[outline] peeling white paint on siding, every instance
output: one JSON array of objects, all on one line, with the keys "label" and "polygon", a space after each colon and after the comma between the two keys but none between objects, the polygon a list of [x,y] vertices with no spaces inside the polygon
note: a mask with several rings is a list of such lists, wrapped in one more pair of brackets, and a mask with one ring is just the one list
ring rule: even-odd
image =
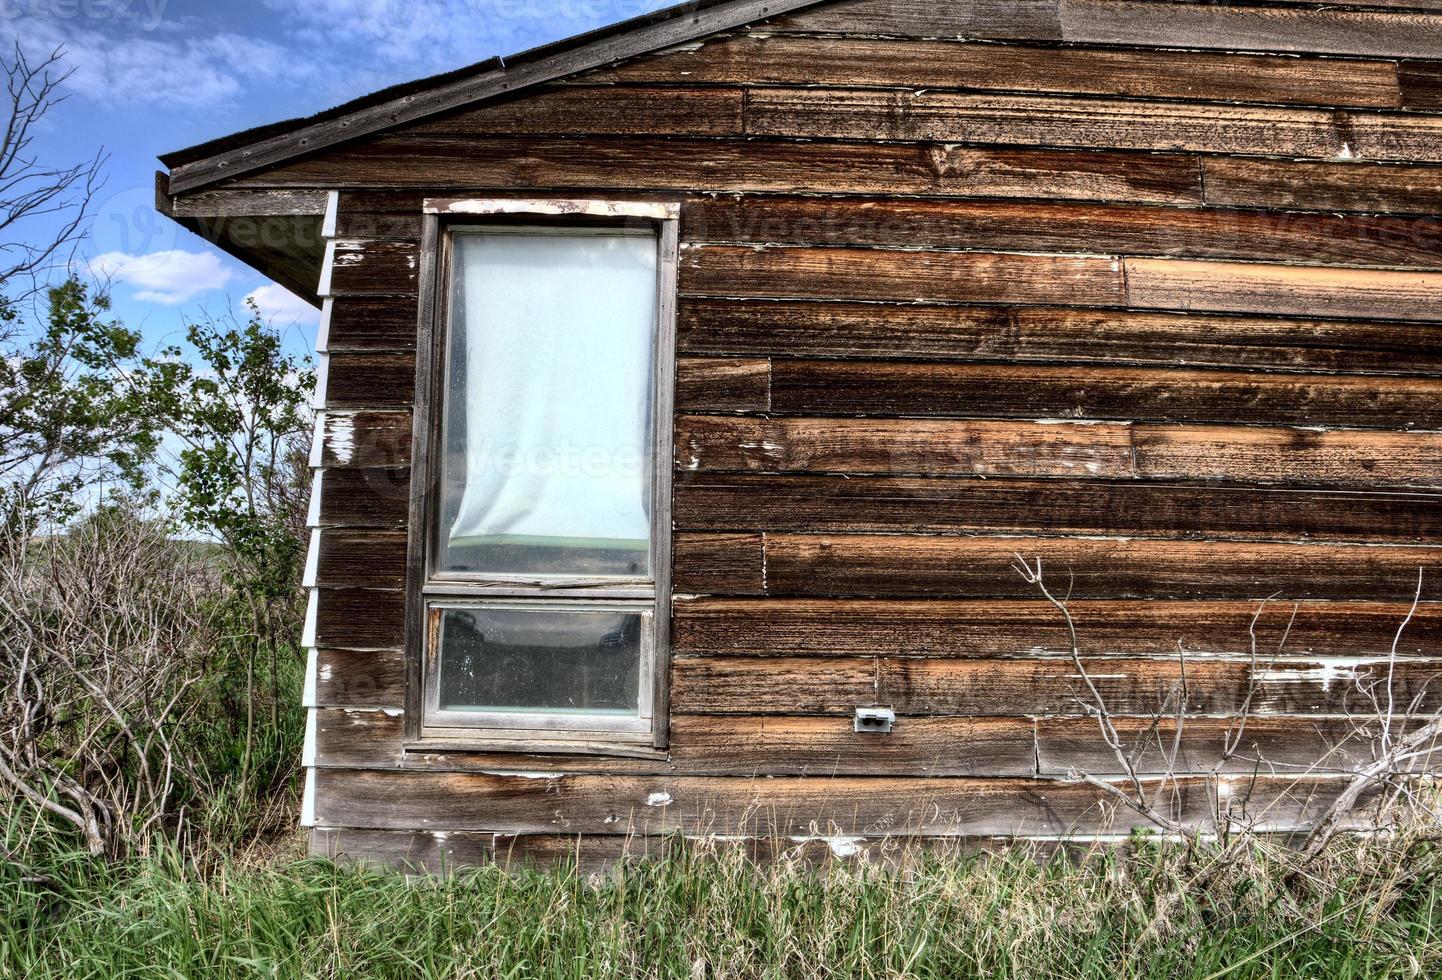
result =
[{"label": "peeling white paint on siding", "polygon": [[504,201],[491,199],[462,199],[458,200],[428,199],[423,204],[423,210],[428,213],[485,215],[492,214],[545,214],[559,216],[630,217],[664,220],[676,219],[679,215],[679,206],[674,204],[596,200],[554,199]]},{"label": "peeling white paint on siding", "polygon": [[1324,664],[1319,667],[1307,669],[1280,669],[1272,668],[1256,671],[1255,676],[1258,683],[1282,684],[1319,684],[1323,691],[1330,691],[1334,683],[1340,681],[1349,683],[1355,680],[1357,676],[1356,666],[1340,666],[1332,664]]},{"label": "peeling white paint on siding", "polygon": [[767,441],[760,442],[743,442],[739,444],[741,449],[754,450],[758,450],[769,457],[778,458],[785,452],[785,448],[778,444]]},{"label": "peeling white paint on siding", "polygon": [[350,465],[354,455],[354,421],[352,417],[344,415],[327,417],[324,432],[324,448],[328,448],[339,465]]},{"label": "peeling white paint on siding", "polygon": [[[862,847],[868,840],[864,837],[851,837],[839,835],[835,836],[794,836],[789,839],[792,844],[803,845],[811,843],[825,843],[835,857],[844,859],[854,857],[862,852]],[[729,839],[741,841],[747,838],[737,837]]]}]

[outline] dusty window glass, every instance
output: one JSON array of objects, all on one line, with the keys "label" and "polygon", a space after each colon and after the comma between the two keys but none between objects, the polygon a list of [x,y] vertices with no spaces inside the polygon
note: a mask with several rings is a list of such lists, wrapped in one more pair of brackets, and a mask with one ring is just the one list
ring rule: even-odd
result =
[{"label": "dusty window glass", "polygon": [[623,229],[511,228],[457,232],[453,237],[445,409],[441,437],[441,473],[436,571],[442,575],[602,577],[650,578],[650,492],[658,254],[656,233]]},{"label": "dusty window glass", "polygon": [[438,711],[474,715],[548,714],[598,719],[636,717],[640,714],[645,615],[638,610],[553,610],[538,606],[524,609],[479,606],[438,610]]}]

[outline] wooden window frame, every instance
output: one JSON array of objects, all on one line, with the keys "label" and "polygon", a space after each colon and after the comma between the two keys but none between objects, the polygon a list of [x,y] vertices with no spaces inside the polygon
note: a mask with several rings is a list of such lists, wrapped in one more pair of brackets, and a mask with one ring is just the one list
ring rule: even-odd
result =
[{"label": "wooden window frame", "polygon": [[[407,576],[405,736],[408,750],[420,752],[500,751],[636,755],[664,752],[669,742],[669,700],[672,538],[672,489],[676,343],[676,302],[679,259],[679,204],[602,200],[512,200],[467,198],[424,201],[419,304],[417,376],[413,440]],[[656,234],[658,251],[653,408],[651,550],[652,574],[648,579],[433,574],[441,476],[439,445],[444,413],[453,235],[457,232],[486,225],[523,226],[648,228]],[[426,724],[434,706],[438,610],[459,607],[535,607],[558,610],[621,609],[650,616],[642,647],[641,703],[638,719],[542,725],[536,723],[563,719],[538,713],[476,716],[461,726]],[[525,726],[507,727],[510,719],[529,721]]]}]

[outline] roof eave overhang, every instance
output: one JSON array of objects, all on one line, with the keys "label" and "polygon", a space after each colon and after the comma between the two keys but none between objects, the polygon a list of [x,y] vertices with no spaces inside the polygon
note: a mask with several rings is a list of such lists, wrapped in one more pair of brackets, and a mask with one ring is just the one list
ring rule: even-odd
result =
[{"label": "roof eave overhang", "polygon": [[693,41],[702,37],[816,5],[828,0],[696,0],[515,57],[485,63],[473,74],[443,76],[437,85],[364,107],[298,121],[294,128],[175,166],[170,172],[168,192],[171,197],[188,194],[351,141],[490,99],[511,96],[530,87],[556,81],[587,70]]}]

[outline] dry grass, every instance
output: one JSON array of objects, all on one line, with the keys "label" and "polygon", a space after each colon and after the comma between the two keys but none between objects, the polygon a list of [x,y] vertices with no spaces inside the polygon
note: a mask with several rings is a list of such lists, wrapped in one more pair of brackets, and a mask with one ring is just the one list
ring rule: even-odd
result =
[{"label": "dry grass", "polygon": [[48,883],[24,885],[13,872],[0,882],[0,974],[37,978],[130,976],[699,978],[966,977],[1432,977],[1442,973],[1439,849],[1425,834],[1409,831],[1383,836],[1338,838],[1316,861],[1260,838],[1228,852],[1222,867],[1214,843],[1136,840],[1124,847],[1047,857],[1021,848],[1002,854],[920,855],[884,866],[782,860],[759,866],[727,844],[673,845],[671,855],[608,875],[511,873],[492,867],[439,880],[310,861],[267,864],[222,860],[204,873],[174,854],[119,868],[76,856],[52,859]]}]

